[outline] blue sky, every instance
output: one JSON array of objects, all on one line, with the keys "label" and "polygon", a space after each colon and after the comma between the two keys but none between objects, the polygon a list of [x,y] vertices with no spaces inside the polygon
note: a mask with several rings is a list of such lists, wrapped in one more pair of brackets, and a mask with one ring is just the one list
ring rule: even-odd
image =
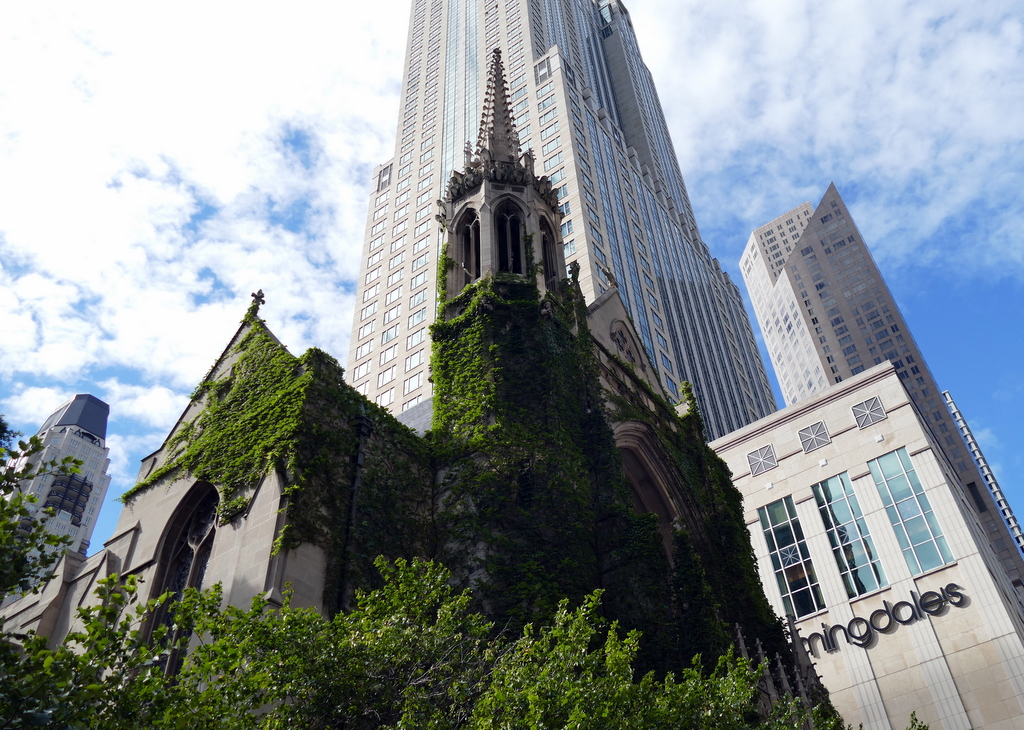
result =
[{"label": "blue sky", "polygon": [[[294,353],[316,345],[345,361],[371,168],[392,154],[409,0],[380,0],[374,3],[295,2],[282,10],[241,3],[3,4],[0,11],[0,411],[27,433],[69,394],[89,391],[110,403],[111,492],[92,541],[99,546],[113,531],[119,508],[113,498],[133,484],[140,458],[157,447],[187,403],[187,395],[225,345],[257,287],[267,292],[267,322]],[[831,5],[798,0],[634,0],[629,6],[645,58],[654,74],[701,231],[712,250],[739,282],[736,263],[751,229],[806,200],[816,204],[831,181],[836,183],[888,281],[941,387],[952,390],[1015,507],[1024,514],[1024,388],[1020,365],[1024,360],[1024,33],[1019,4],[864,0]]]}]

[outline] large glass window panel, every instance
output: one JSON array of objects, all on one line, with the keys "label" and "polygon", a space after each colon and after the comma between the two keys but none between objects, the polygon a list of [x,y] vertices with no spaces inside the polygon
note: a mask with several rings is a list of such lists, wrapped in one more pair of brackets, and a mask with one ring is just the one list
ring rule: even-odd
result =
[{"label": "large glass window panel", "polygon": [[836,563],[849,599],[888,585],[885,574],[869,533],[857,497],[846,472],[812,486],[812,490],[831,545]]},{"label": "large glass window panel", "polygon": [[922,573],[953,561],[953,557],[914,468],[912,460],[904,447],[871,461],[868,465],[907,564],[913,574]]},{"label": "large glass window panel", "polygon": [[760,520],[779,589],[786,612],[799,617],[813,613],[824,608],[824,603],[792,498],[786,497],[758,510]]},{"label": "large glass window panel", "polygon": [[911,497],[911,492],[909,480],[902,474],[895,476],[887,477],[888,486],[894,501],[898,503]]}]

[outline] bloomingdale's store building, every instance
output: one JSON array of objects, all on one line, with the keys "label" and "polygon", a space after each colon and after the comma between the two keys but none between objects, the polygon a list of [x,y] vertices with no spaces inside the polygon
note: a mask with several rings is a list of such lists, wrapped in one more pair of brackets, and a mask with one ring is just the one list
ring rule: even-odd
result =
[{"label": "bloomingdale's store building", "polygon": [[793,614],[801,637],[845,722],[870,728],[905,728],[911,711],[934,728],[1024,728],[1024,612],[952,470],[917,413],[892,366],[886,363],[711,443],[732,470],[734,482],[744,495],[746,517],[766,593],[780,615]]}]

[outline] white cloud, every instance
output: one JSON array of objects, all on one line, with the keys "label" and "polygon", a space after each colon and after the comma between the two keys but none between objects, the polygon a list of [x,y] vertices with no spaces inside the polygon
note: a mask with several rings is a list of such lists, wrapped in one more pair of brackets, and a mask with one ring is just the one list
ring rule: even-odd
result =
[{"label": "white cloud", "polygon": [[[1021,160],[1024,149],[1024,24],[1011,2],[963,4],[947,0],[925,4],[876,0],[827,4],[782,0],[768,3],[740,0],[709,3],[657,1],[630,4],[640,43],[659,88],[700,223],[717,233],[727,230],[733,217],[742,216],[747,230],[806,200],[816,204],[830,181],[857,204],[858,220],[885,263],[931,260],[948,265],[951,259],[975,274],[996,271],[1024,277],[1024,242],[1016,203],[1024,178]],[[945,237],[951,228],[971,228],[983,219],[984,227],[956,242]],[[738,257],[744,240],[712,241],[719,251],[725,246]]]},{"label": "white cloud", "polygon": [[120,510],[120,504],[114,501],[130,486],[134,484],[139,468],[139,460],[129,459],[129,455],[137,454],[141,456],[147,455],[158,449],[162,443],[166,434],[158,431],[127,436],[116,433],[111,434],[105,443],[109,450],[110,465],[108,472],[111,477],[111,489],[104,507],[117,506],[112,509],[104,510],[105,514],[100,519],[115,519]]},{"label": "white cloud", "polygon": [[[201,375],[247,305],[249,291],[263,287],[284,335],[298,350],[315,343],[343,356],[353,306],[342,285],[357,273],[370,169],[391,154],[402,46],[392,13],[320,3],[290,5],[286,23],[272,6],[186,4],[160,9],[125,2],[89,9],[75,5],[2,8],[0,18],[0,95],[5,111],[0,123],[0,250],[0,302],[11,323],[0,349],[0,371],[9,378],[23,371],[67,380],[91,365],[122,365],[187,388]],[[284,140],[297,131],[309,141],[308,168]],[[293,233],[281,212],[296,204],[305,210],[301,233]],[[74,351],[75,357],[56,357],[59,349]],[[390,33],[396,43],[379,42]]]},{"label": "white cloud", "polygon": [[[16,392],[0,401],[0,406],[9,424],[25,423],[41,425],[49,415],[61,405],[72,398],[76,393],[70,390],[48,387],[20,387]],[[37,431],[21,428],[22,432],[26,437],[32,435]]]},{"label": "white cloud", "polygon": [[997,434],[990,428],[986,427],[982,427],[977,429],[971,429],[983,453],[988,452],[994,452],[999,450],[1003,447],[1003,443]]},{"label": "white cloud", "polygon": [[[142,450],[156,447],[183,399],[224,348],[256,288],[265,290],[268,324],[295,353],[316,345],[345,361],[371,169],[392,155],[409,0],[372,2],[204,3],[0,3],[0,361],[1,407],[18,424],[37,424],[69,394],[94,391],[111,402],[111,450],[117,449],[114,494],[130,485]],[[1024,276],[1024,225],[1019,214],[1019,191],[1024,188],[1024,27],[1014,4],[857,0],[840,4],[742,0],[633,0],[629,4],[642,51],[654,75],[699,222],[715,254],[731,270],[751,228],[808,199],[814,203],[834,179],[883,263],[951,266],[975,276]]]},{"label": "white cloud", "polygon": [[103,390],[102,399],[110,405],[112,418],[131,418],[150,426],[169,431],[188,403],[188,394],[174,391],[164,386],[147,386],[127,384],[113,378],[99,383]]}]

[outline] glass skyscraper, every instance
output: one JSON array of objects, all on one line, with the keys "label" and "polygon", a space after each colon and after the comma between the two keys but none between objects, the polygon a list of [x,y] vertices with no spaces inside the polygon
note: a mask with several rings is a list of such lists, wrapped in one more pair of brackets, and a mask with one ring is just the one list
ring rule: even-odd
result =
[{"label": "glass skyscraper", "polygon": [[969,448],[963,439],[970,432],[961,414],[954,418],[901,312],[836,186],[832,183],[817,206],[804,203],[752,231],[739,264],[787,406],[797,403],[883,362],[891,361],[908,393],[959,477],[965,493],[989,537],[992,548],[1024,596],[1024,554],[1018,544],[1019,525],[993,477],[981,473],[980,449]]},{"label": "glass skyscraper", "polygon": [[738,290],[701,239],[650,72],[644,65],[626,8],[614,0],[413,0],[394,159],[375,168],[349,359],[348,378],[361,393],[399,413],[428,399],[429,326],[435,317],[436,269],[441,238],[436,203],[452,171],[465,166],[467,142],[476,138],[482,108],[488,54],[497,47],[503,52],[516,127],[524,149],[533,149],[539,173],[547,174],[558,192],[562,214],[561,233],[567,262],[579,262],[581,286],[589,302],[615,284],[669,395],[679,397],[681,381],[691,382],[711,439],[774,412],[775,403]]}]

